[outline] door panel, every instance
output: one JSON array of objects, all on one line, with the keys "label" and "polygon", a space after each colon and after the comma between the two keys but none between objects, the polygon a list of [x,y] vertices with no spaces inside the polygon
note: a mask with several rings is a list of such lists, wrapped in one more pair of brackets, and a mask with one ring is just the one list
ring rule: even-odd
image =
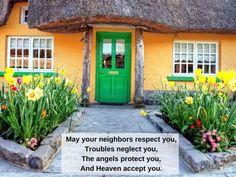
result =
[{"label": "door panel", "polygon": [[131,54],[131,33],[118,33],[98,32],[97,35],[97,50],[96,73],[96,100],[101,103],[128,103],[130,100],[130,80]]}]

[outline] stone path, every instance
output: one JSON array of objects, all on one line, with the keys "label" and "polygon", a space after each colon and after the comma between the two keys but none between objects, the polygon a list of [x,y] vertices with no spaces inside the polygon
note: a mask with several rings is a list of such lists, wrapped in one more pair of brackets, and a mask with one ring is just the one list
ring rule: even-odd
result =
[{"label": "stone path", "polygon": [[[110,132],[115,133],[123,132],[132,133],[158,133],[159,131],[153,127],[151,123],[147,120],[139,116],[139,109],[134,109],[130,106],[119,106],[95,105],[90,108],[86,108],[86,113],[79,126],[75,130],[75,132],[93,132],[106,133]],[[48,168],[44,173],[29,171],[16,167],[0,159],[0,177],[32,177],[43,177],[66,176],[62,174],[60,168],[61,162],[60,160],[61,156],[60,151],[56,156],[51,164]],[[236,177],[236,163],[229,166],[223,169],[205,173],[195,174],[186,166],[182,159],[180,159],[180,176],[189,177],[187,176],[200,177]],[[65,175],[69,177],[71,175]]]}]

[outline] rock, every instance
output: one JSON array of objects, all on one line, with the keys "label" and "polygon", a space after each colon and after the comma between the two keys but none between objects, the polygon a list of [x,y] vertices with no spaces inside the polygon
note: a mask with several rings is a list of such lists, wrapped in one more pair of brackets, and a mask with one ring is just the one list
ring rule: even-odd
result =
[{"label": "rock", "polygon": [[214,159],[214,161],[217,167],[219,168],[231,162],[236,161],[236,151],[234,150],[229,150],[229,152],[213,153],[208,153],[209,156]]},{"label": "rock", "polygon": [[199,172],[211,169],[214,165],[213,159],[212,161],[203,153],[198,150],[194,149],[190,150],[187,150],[184,155],[183,157],[184,159],[191,167],[195,172]]},{"label": "rock", "polygon": [[180,156],[182,156],[183,157],[186,151],[189,150],[194,149],[194,146],[190,143],[192,142],[188,141],[185,137],[182,137],[184,136],[180,134],[179,137],[179,148]]},{"label": "rock", "polygon": [[29,160],[28,164],[31,169],[38,170],[43,170],[47,167],[55,153],[55,152],[50,145],[41,145],[38,149],[29,156]]},{"label": "rock", "polygon": [[27,167],[27,164],[29,156],[34,152],[32,151],[24,146],[23,146],[12,141],[6,140],[5,140],[2,138],[0,138],[0,157],[8,161],[17,165],[24,166],[22,167]]}]

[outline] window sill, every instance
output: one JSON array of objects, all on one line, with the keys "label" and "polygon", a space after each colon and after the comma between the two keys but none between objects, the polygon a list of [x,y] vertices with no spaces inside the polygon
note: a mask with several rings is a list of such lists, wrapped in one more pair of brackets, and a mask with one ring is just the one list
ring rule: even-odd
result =
[{"label": "window sill", "polygon": [[[57,73],[53,72],[15,72],[14,75],[14,77],[19,77],[27,75],[38,75],[42,74],[46,77],[49,77],[57,75]],[[0,76],[4,76],[5,72],[6,71],[1,71],[0,74]]]},{"label": "window sill", "polygon": [[168,81],[180,81],[189,82],[193,82],[194,81],[194,77],[188,76],[169,76],[167,77]]}]

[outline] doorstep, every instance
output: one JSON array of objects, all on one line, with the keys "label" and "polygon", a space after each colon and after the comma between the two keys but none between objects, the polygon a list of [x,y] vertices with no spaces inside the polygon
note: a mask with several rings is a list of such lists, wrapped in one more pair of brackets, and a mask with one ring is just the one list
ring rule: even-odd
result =
[{"label": "doorstep", "polygon": [[81,119],[84,113],[79,111],[74,113],[69,117],[68,116],[67,120],[60,124],[61,125],[57,128],[43,140],[38,148],[34,151],[33,151],[29,149],[24,146],[9,140],[4,140],[1,136],[0,139],[0,158],[1,158],[13,164],[27,169],[40,170],[40,171],[45,170],[58,151],[61,145],[61,134],[70,132],[75,129]]}]

